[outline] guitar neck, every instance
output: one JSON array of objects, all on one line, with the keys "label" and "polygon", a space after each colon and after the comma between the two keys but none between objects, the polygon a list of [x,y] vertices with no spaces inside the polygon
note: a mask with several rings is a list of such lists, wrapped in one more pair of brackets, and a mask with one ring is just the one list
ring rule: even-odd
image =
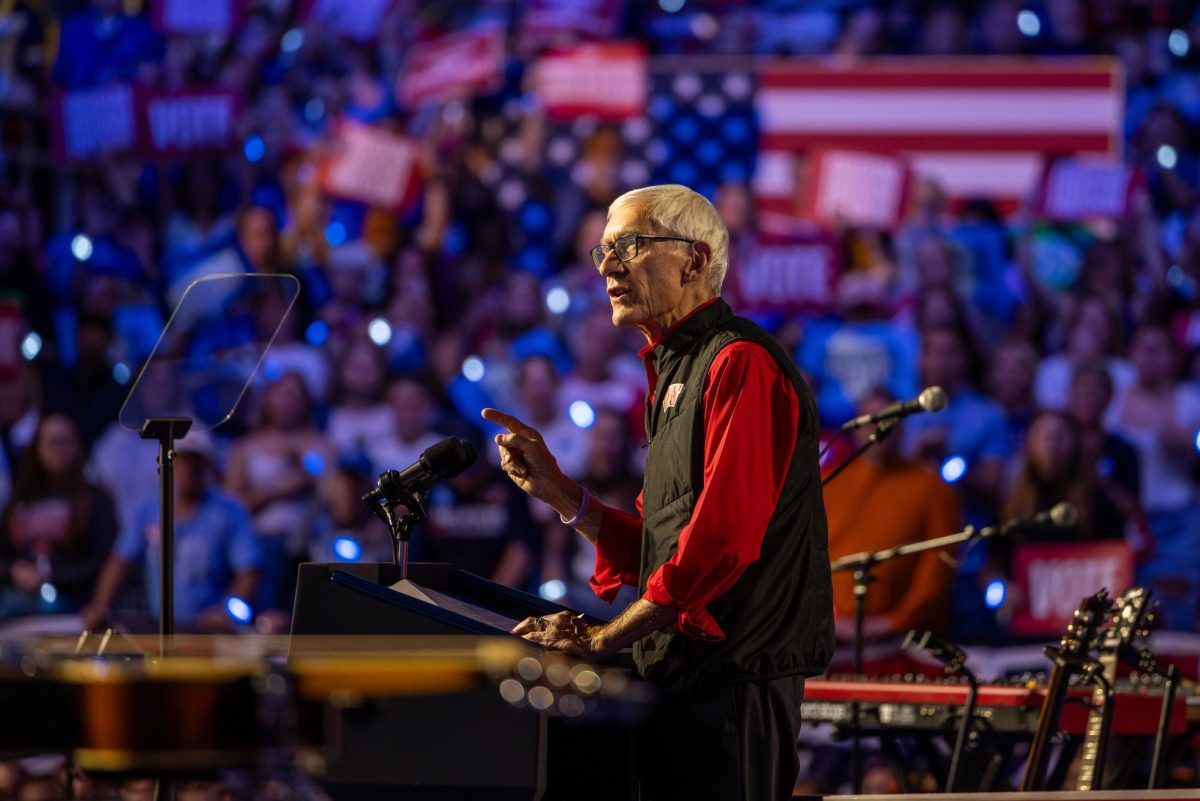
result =
[{"label": "guitar neck", "polygon": [[1085,737],[1081,750],[1081,761],[1076,790],[1087,791],[1099,788],[1103,782],[1103,764],[1107,743],[1107,736],[1111,723],[1113,699],[1112,688],[1116,680],[1118,657],[1115,651],[1104,653],[1099,660],[1102,666],[1101,677],[1092,697],[1092,703],[1085,732]]}]

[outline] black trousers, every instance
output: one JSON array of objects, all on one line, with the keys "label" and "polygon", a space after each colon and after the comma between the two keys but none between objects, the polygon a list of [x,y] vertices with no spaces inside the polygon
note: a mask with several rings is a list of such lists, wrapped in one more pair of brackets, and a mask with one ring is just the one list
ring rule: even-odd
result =
[{"label": "black trousers", "polygon": [[797,742],[804,678],[796,676],[771,680],[723,685],[692,695],[667,696],[639,729],[637,751],[642,801],[765,801],[790,799],[798,772]]}]

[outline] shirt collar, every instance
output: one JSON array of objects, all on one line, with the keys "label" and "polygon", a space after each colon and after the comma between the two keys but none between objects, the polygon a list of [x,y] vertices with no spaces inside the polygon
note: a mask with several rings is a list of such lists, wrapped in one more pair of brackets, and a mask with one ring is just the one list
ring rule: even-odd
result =
[{"label": "shirt collar", "polygon": [[660,336],[649,342],[638,351],[638,355],[644,362],[649,355],[685,323],[699,313],[719,300],[719,295],[706,301],[697,307],[671,326]]}]

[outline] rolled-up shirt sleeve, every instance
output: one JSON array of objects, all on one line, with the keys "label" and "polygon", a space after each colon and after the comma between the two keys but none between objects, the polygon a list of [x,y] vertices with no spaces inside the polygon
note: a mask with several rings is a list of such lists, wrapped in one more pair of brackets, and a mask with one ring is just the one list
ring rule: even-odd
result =
[{"label": "rolled-up shirt sleeve", "polygon": [[640,492],[637,499],[637,516],[609,507],[603,508],[600,528],[596,540],[596,556],[595,569],[589,584],[594,593],[610,604],[623,584],[637,586],[639,576],[642,528],[642,496]]},{"label": "rolled-up shirt sleeve", "polygon": [[774,513],[795,448],[799,421],[799,403],[793,384],[767,350],[752,342],[738,341],[720,350],[709,368],[704,399],[704,482],[690,520],[682,529],[675,554],[649,577],[643,599],[680,611],[674,627],[688,637],[721,640],[726,636],[706,606],[728,590],[758,558],[767,526]]}]

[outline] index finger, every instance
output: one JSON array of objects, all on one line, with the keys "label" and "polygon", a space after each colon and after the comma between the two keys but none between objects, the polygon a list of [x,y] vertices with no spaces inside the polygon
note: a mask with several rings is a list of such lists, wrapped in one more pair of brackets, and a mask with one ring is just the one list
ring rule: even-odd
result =
[{"label": "index finger", "polygon": [[512,415],[494,408],[485,408],[481,411],[481,415],[484,419],[502,426],[507,429],[512,433],[527,437],[536,434],[536,431],[516,417]]}]

